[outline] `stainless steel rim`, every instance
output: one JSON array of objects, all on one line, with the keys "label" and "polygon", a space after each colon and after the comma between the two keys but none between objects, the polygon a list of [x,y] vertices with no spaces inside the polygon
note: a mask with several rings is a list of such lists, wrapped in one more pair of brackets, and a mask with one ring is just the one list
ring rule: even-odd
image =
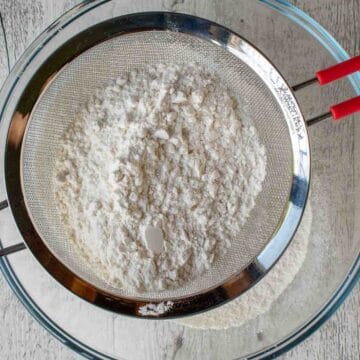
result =
[{"label": "stainless steel rim", "polygon": [[[27,123],[32,110],[43,89],[60,68],[87,49],[104,40],[126,33],[151,30],[176,31],[200,37],[222,47],[236,56],[256,71],[272,91],[274,96],[282,108],[289,127],[291,140],[294,151],[293,178],[290,195],[282,223],[273,237],[259,255],[248,267],[219,286],[201,294],[175,300],[172,308],[159,317],[168,317],[188,315],[209,309],[236,297],[252,286],[269,271],[279,258],[289,243],[299,224],[306,201],[309,186],[310,170],[310,149],[304,119],[290,88],[274,66],[252,45],[226,28],[204,19],[182,14],[157,12],[127,15],[93,26],[91,32],[87,30],[75,36],[55,51],[40,67],[27,85],[20,98],[14,111],[8,129],[8,134],[5,152],[5,175],[9,204],[21,233],[28,247],[40,263],[62,284],[77,295],[94,304],[115,312],[142,317],[148,317],[139,312],[140,307],[150,304],[141,300],[116,297],[98,288],[80,278],[61,263],[46,246],[32,224],[30,215],[25,205],[24,196],[21,185],[21,147]],[[247,53],[251,53],[256,62],[248,62]]]}]

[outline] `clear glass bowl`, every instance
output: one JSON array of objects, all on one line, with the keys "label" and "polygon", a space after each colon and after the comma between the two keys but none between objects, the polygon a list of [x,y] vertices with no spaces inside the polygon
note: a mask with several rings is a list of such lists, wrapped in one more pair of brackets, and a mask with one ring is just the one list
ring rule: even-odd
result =
[{"label": "clear glass bowl", "polygon": [[[300,342],[319,327],[342,303],[360,276],[359,241],[360,212],[356,205],[359,201],[360,170],[359,145],[356,141],[360,132],[358,122],[348,119],[335,125],[330,120],[309,128],[312,154],[312,172],[310,201],[314,210],[308,253],[303,266],[293,282],[273,305],[269,312],[236,328],[225,330],[195,330],[167,321],[156,320],[150,321],[129,318],[102,310],[79,299],[63,288],[45,272],[27,250],[0,259],[1,269],[10,286],[31,314],[58,339],[79,353],[90,358],[160,358],[175,351],[178,359],[199,358],[229,359],[274,357]],[[71,10],[54,23],[32,44],[19,61],[5,83],[0,97],[1,129],[5,129],[17,97],[26,85],[32,73],[52,51],[74,34],[97,22],[127,13],[155,10],[178,11],[210,19],[230,28],[256,45],[278,68],[290,84],[296,84],[312,77],[315,71],[349,56],[329,34],[311,18],[285,1],[275,0],[177,1],[114,1],[104,0],[83,3]],[[360,93],[360,75],[356,75],[320,91],[316,86],[296,94],[306,118],[326,111],[327,106]],[[0,212],[2,247],[22,241],[8,208]],[[0,131],[0,163],[4,162],[5,131]],[[0,190],[1,201],[6,199],[2,170]],[[203,344],[196,347],[192,344]]]}]

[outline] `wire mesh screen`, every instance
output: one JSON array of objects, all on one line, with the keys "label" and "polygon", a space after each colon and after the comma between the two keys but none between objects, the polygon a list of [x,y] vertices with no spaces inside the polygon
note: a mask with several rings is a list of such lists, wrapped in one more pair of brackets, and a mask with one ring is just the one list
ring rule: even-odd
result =
[{"label": "wire mesh screen", "polygon": [[[288,126],[278,103],[263,81],[252,69],[226,50],[205,40],[182,33],[165,31],[145,31],[137,33],[122,35],[97,45],[83,53],[63,68],[41,96],[31,116],[22,149],[23,187],[26,203],[36,229],[47,246],[58,259],[80,277],[97,287],[119,296],[153,299],[178,298],[202,292],[222,283],[228,278],[242,270],[265,246],[280,223],[284,210],[287,205],[292,177],[293,156]],[[74,247],[58,213],[53,189],[55,160],[61,144],[61,137],[69,125],[76,117],[81,106],[85,105],[96,89],[105,85],[122,74],[149,64],[156,64],[161,62],[182,63],[195,62],[217,73],[221,80],[236,96],[243,115],[251,118],[257,130],[261,143],[265,145],[267,154],[267,172],[262,191],[257,197],[255,206],[241,232],[224,257],[218,259],[208,271],[180,288],[157,292],[139,294],[128,290],[114,288],[98,277],[90,263],[82,257]]]}]

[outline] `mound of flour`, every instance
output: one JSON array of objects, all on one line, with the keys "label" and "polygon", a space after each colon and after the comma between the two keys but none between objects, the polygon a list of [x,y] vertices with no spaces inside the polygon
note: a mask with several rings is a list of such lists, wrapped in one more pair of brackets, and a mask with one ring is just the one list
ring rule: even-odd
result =
[{"label": "mound of flour", "polygon": [[299,271],[305,259],[307,252],[312,222],[312,212],[310,203],[308,203],[301,223],[298,230],[286,251],[275,266],[271,270],[261,281],[238,298],[220,307],[202,314],[177,320],[178,323],[195,328],[204,329],[224,329],[232,327],[238,327],[251,320],[269,311],[272,305],[292,282]]},{"label": "mound of flour", "polygon": [[177,287],[209,269],[215,260],[225,254],[252,210],[266,174],[266,153],[252,124],[240,118],[237,102],[216,76],[195,64],[159,64],[130,72],[97,91],[64,135],[56,166],[54,189],[60,215],[74,244],[99,276],[112,286],[140,291],[154,291]]}]

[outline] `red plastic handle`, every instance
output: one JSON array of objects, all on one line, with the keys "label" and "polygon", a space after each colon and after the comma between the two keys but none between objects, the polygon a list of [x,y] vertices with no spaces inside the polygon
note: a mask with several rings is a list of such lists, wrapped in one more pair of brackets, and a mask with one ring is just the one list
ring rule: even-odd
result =
[{"label": "red plastic handle", "polygon": [[360,96],[351,99],[343,102],[339,104],[332,106],[330,109],[333,116],[334,120],[339,120],[344,117],[355,113],[359,111],[360,111]]},{"label": "red plastic handle", "polygon": [[320,84],[320,85],[324,85],[348,75],[360,70],[360,55],[352,58],[341,63],[335,65],[323,70],[317,72],[316,75]]},{"label": "red plastic handle", "polygon": [[[316,76],[320,84],[320,85],[324,85],[360,70],[360,55],[352,58],[348,60],[330,67],[326,69],[320,71],[316,73]],[[339,120],[344,117],[355,113],[360,111],[360,96],[356,97],[333,106],[330,109],[334,120]]]}]

